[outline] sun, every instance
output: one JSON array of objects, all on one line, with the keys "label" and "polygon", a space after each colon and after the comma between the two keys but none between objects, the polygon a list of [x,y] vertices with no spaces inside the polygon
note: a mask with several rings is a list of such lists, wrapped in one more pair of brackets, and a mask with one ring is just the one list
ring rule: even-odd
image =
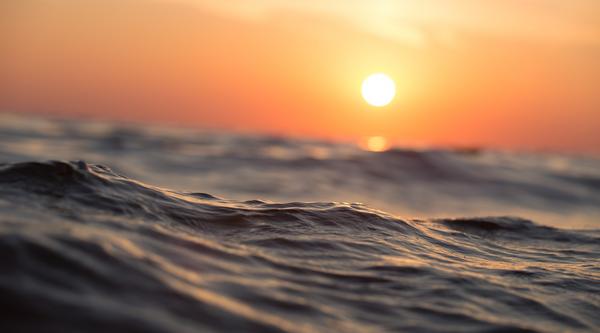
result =
[{"label": "sun", "polygon": [[366,102],[371,105],[377,107],[382,107],[388,105],[394,98],[396,91],[395,83],[389,76],[383,73],[376,73],[367,77],[362,84],[362,95]]}]

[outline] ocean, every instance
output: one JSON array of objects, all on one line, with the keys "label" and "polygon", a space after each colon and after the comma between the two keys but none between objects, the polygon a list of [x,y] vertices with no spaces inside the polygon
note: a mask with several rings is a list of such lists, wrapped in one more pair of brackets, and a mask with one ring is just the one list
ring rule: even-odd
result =
[{"label": "ocean", "polygon": [[393,148],[384,152],[368,152],[351,143],[221,131],[0,114],[0,332],[495,332],[600,332],[600,159],[594,156],[471,149]]}]

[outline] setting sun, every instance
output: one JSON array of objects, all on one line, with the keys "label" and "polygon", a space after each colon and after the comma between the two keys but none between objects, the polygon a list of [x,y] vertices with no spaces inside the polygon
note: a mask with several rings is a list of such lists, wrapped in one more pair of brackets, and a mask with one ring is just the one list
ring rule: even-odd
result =
[{"label": "setting sun", "polygon": [[388,105],[394,98],[396,90],[394,81],[388,76],[382,73],[377,73],[371,75],[364,80],[362,84],[362,95],[366,102],[372,106],[381,107]]}]

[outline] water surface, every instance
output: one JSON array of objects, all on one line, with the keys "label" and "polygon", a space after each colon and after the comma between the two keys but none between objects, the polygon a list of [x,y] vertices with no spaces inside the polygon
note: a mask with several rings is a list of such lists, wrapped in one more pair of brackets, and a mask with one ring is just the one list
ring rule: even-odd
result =
[{"label": "water surface", "polygon": [[600,330],[600,237],[599,220],[600,180],[598,160],[587,157],[479,151],[421,150],[398,149],[382,153],[368,153],[350,145],[282,138],[122,126],[107,123],[46,120],[3,116],[0,126],[0,245],[1,331],[242,332],[591,332]]}]

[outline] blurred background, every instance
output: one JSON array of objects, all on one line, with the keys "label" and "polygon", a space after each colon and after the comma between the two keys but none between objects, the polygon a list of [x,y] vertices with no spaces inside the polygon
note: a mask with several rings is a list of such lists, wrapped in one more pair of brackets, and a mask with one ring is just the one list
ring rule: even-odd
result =
[{"label": "blurred background", "polygon": [[[467,0],[374,1],[336,1],[244,0],[220,1],[198,0],[5,0],[0,3],[0,110],[5,112],[34,113],[209,128],[359,142],[373,136],[384,138],[387,145],[420,146],[480,146],[506,149],[598,153],[600,148],[600,2],[593,0],[541,0],[480,2]],[[391,105],[381,109],[371,107],[360,98],[360,81],[373,72],[385,72],[397,82],[397,96]]]},{"label": "blurred background", "polygon": [[[239,200],[261,199],[279,201],[357,201],[405,217],[516,215],[545,224],[567,227],[597,227],[600,214],[600,93],[600,2],[593,0],[470,1],[466,0],[372,1],[318,1],[258,0],[232,1],[182,0],[7,0],[0,2],[0,162],[63,159],[102,163],[134,179],[183,191],[199,191]],[[361,84],[368,75],[382,71],[396,82],[396,98],[385,107],[372,107],[361,97]]]}]

